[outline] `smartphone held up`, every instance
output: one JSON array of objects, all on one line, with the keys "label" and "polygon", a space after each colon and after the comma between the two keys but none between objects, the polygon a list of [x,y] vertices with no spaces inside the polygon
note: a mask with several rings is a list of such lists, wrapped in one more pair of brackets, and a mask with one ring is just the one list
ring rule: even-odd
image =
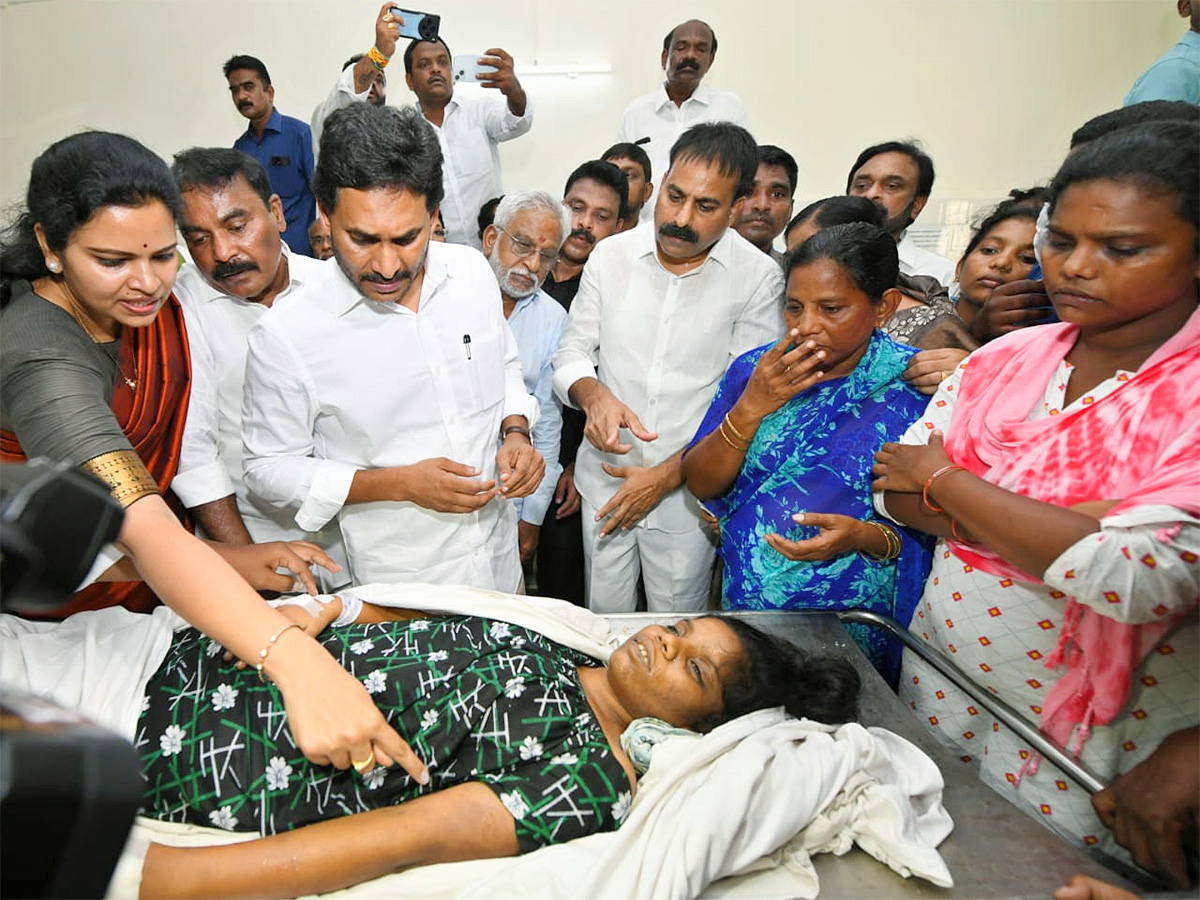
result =
[{"label": "smartphone held up", "polygon": [[439,15],[404,9],[399,7],[392,7],[390,12],[402,20],[399,30],[399,36],[415,40],[430,41],[437,41],[439,37],[440,19]]}]

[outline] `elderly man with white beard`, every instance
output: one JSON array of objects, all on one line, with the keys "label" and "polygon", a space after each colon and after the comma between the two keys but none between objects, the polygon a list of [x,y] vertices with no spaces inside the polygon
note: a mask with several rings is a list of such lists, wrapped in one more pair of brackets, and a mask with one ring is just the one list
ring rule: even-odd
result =
[{"label": "elderly man with white beard", "polygon": [[499,282],[503,311],[517,344],[526,388],[539,404],[539,415],[531,436],[534,447],[546,461],[546,472],[538,489],[518,501],[519,552],[523,564],[529,564],[536,550],[541,526],[551,503],[561,470],[559,459],[563,407],[552,391],[552,358],[568,316],[560,304],[540,288],[558,260],[559,252],[571,229],[570,215],[561,202],[545,192],[528,190],[507,194],[496,208],[494,221],[482,234],[483,249]]}]

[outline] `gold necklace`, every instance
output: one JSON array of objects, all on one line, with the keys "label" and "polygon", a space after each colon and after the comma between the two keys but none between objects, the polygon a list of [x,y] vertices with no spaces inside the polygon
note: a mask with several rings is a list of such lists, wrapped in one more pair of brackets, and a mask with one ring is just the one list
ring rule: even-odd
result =
[{"label": "gold necklace", "polygon": [[[67,291],[67,297],[70,313],[77,323],[94,343],[102,344],[111,343],[113,341],[99,339],[87,324],[86,316],[82,316],[72,295]],[[136,390],[139,376],[136,358],[133,362],[134,370],[132,379],[122,365],[121,354],[118,350],[117,361],[118,374],[130,390]]]}]

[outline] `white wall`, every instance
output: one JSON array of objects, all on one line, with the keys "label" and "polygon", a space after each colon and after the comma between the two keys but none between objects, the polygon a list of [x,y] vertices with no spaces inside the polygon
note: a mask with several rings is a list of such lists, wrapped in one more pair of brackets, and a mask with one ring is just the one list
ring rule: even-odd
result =
[{"label": "white wall", "polygon": [[[941,201],[991,199],[1053,175],[1073,129],[1096,113],[1117,107],[1135,76],[1184,32],[1171,0],[547,0],[444,0],[417,7],[442,14],[443,34],[456,54],[502,45],[521,63],[612,63],[611,75],[526,77],[524,84],[539,106],[532,133],[504,146],[505,188],[540,187],[558,191],[572,167],[611,144],[623,105],[660,82],[661,39],[672,25],[693,15],[711,22],[721,43],[708,81],[743,95],[757,139],[786,147],[801,161],[797,204],[843,191],[847,167],[861,148],[877,140],[913,136],[923,139],[937,163],[938,178],[926,224],[946,215]],[[229,99],[220,64],[237,51],[260,56],[271,70],[280,111],[307,120],[348,56],[369,47],[378,6],[368,0],[11,0],[0,5],[0,202],[8,204],[23,195],[31,161],[50,142],[83,127],[129,132],[165,156],[192,145],[229,145],[246,126]],[[391,103],[410,102],[399,58],[391,70]]]}]

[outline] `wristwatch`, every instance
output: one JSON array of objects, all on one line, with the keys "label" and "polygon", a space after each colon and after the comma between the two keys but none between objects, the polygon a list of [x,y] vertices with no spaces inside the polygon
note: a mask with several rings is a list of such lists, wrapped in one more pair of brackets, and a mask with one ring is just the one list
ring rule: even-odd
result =
[{"label": "wristwatch", "polygon": [[523,435],[531,441],[531,437],[529,429],[523,426],[517,425],[512,425],[501,429],[501,440],[506,439],[511,433],[518,433]]}]

